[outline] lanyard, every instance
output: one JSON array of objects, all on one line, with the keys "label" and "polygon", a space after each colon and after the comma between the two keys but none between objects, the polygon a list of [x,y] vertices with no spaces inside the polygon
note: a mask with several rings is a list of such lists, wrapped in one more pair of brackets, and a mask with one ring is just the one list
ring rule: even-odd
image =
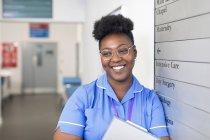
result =
[{"label": "lanyard", "polygon": [[[128,120],[131,121],[132,112],[133,108],[134,98],[132,98],[129,102],[129,109],[128,116]],[[117,111],[116,107],[112,98],[110,97],[111,104],[114,111],[117,117],[119,117],[119,115]]]}]

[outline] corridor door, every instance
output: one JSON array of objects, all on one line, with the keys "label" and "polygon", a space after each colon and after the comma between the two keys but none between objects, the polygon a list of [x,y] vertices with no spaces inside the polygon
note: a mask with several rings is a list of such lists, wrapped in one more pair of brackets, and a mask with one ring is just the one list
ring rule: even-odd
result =
[{"label": "corridor door", "polygon": [[23,93],[56,93],[57,89],[57,44],[55,43],[31,43],[27,42],[22,45],[22,67],[23,65],[22,74],[22,79],[23,83],[22,87],[23,89]]}]

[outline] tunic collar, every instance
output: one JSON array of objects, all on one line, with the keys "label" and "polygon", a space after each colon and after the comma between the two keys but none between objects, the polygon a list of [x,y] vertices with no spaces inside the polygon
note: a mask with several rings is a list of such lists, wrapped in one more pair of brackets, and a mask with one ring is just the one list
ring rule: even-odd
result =
[{"label": "tunic collar", "polygon": [[[96,83],[98,88],[100,88],[104,90],[105,91],[103,93],[107,94],[109,96],[118,102],[119,102],[119,101],[112,88],[107,79],[107,75],[105,74],[104,74],[98,78]],[[122,103],[123,103],[129,100],[134,97],[134,94],[137,93],[141,93],[141,92],[143,89],[143,87],[139,82],[133,74],[133,81],[131,86],[123,98],[121,102]]]}]

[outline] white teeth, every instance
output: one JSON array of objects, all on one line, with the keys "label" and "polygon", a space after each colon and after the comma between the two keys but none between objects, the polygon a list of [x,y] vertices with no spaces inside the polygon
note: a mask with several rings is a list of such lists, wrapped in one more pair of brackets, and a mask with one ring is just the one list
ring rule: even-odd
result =
[{"label": "white teeth", "polygon": [[125,66],[117,66],[112,68],[115,70],[119,70],[123,68]]}]

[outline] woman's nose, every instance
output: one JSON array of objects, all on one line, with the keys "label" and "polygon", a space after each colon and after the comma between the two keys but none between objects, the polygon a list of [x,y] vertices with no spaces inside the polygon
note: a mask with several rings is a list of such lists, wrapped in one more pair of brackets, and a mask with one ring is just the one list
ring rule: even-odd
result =
[{"label": "woman's nose", "polygon": [[116,49],[114,52],[113,50],[113,54],[111,58],[111,61],[120,61],[122,58],[118,56]]}]

